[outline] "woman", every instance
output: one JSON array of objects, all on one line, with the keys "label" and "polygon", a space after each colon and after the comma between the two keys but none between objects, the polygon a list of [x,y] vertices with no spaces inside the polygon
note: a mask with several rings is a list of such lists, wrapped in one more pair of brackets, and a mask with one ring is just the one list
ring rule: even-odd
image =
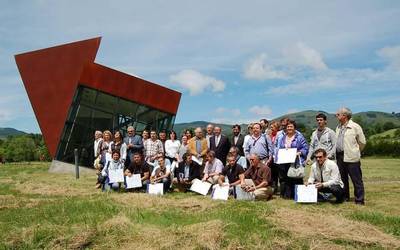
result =
[{"label": "woman", "polygon": [[[304,166],[305,161],[308,153],[308,145],[304,137],[300,132],[296,130],[296,122],[293,120],[288,120],[286,128],[286,132],[283,136],[278,145],[277,144],[278,149],[297,148],[297,156],[294,165],[300,165]],[[291,165],[290,163],[288,164],[278,164],[279,171],[280,191],[280,196],[287,199],[294,198],[294,189],[296,184],[303,184],[303,178],[291,178],[287,176],[288,170]],[[276,162],[278,159],[276,156]]]},{"label": "woman", "polygon": [[274,190],[275,195],[276,194],[278,189],[279,167],[278,166],[275,162],[276,150],[277,150],[275,146],[277,142],[277,135],[280,128],[280,124],[278,121],[274,121],[270,123],[270,128],[268,131],[268,135],[272,144],[274,154],[272,155],[274,156],[273,161],[271,165],[271,176],[272,186]]},{"label": "woman", "polygon": [[99,145],[100,151],[100,155],[101,159],[100,162],[103,168],[107,162],[107,161],[111,160],[111,152],[110,147],[112,140],[112,134],[109,130],[105,130],[103,133],[103,140],[100,146]]},{"label": "woman", "polygon": [[182,141],[178,151],[178,162],[182,162],[183,160],[183,155],[187,152],[188,148],[188,139],[186,135],[183,135],[181,141]]},{"label": "woman", "polygon": [[120,188],[122,182],[115,182],[111,179],[110,178],[110,171],[115,171],[119,170],[121,174],[122,177],[123,175],[124,164],[120,161],[120,151],[116,150],[112,152],[112,159],[109,161],[107,163],[103,169],[101,173],[101,178],[99,178],[99,182],[104,185],[103,186],[103,191],[107,191],[111,190],[118,191]]},{"label": "woman", "polygon": [[120,131],[116,131],[114,134],[114,139],[111,143],[109,148],[110,152],[119,151],[120,153],[120,161],[123,163],[125,163],[127,154],[127,145],[123,142],[123,138],[121,133]]},{"label": "woman", "polygon": [[172,130],[169,134],[169,138],[171,139],[166,140],[165,145],[165,158],[166,158],[170,161],[171,165],[173,161],[178,161],[178,152],[181,145],[180,141],[178,140],[176,140],[176,132]]},{"label": "woman", "polygon": [[187,129],[184,131],[184,135],[186,135],[188,142],[192,137],[193,136],[191,130]]}]

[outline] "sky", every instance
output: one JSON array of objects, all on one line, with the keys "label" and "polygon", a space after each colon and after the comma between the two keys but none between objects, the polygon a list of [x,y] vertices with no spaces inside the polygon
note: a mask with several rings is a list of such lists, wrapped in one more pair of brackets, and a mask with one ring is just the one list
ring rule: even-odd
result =
[{"label": "sky", "polygon": [[96,62],[182,92],[182,97],[176,119],[177,123],[204,120],[219,123],[245,123],[265,118],[270,119],[286,114],[304,110],[322,110],[333,113],[341,106],[349,107],[354,112],[369,111],[400,112],[400,1],[241,1],[237,0],[221,1],[198,1],[184,0],[154,1],[63,1],[34,0],[30,1],[0,0],[0,127],[11,127],[27,132],[41,132],[15,63],[14,55],[25,52],[100,36],[102,40]]}]

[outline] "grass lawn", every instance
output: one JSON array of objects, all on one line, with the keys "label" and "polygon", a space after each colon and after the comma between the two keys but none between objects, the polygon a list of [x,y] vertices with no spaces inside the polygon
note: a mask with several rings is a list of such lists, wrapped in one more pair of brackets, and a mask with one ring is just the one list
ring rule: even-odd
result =
[{"label": "grass lawn", "polygon": [[357,206],[350,202],[338,205],[328,203],[322,204],[302,205],[277,197],[267,202],[212,201],[209,197],[204,197],[190,193],[174,193],[161,197],[155,197],[137,193],[102,193],[94,188],[95,176],[83,175],[78,181],[71,175],[51,174],[47,172],[49,164],[40,163],[24,164],[8,164],[0,166],[0,249],[123,249],[306,249],[312,248],[327,249],[371,248],[376,249],[400,249],[400,159],[383,159],[367,158],[362,161],[362,165],[366,192],[366,206]]}]

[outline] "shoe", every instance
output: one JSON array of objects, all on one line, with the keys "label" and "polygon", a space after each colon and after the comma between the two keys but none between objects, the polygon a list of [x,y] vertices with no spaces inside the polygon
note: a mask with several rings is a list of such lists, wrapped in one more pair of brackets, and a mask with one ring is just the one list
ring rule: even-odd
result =
[{"label": "shoe", "polygon": [[95,189],[97,189],[101,188],[101,184],[99,183],[97,183],[95,187],[97,188]]}]

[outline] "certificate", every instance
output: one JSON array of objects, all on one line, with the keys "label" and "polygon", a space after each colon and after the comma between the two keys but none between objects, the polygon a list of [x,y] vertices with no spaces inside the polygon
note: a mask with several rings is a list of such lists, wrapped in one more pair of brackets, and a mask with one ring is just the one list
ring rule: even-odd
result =
[{"label": "certificate", "polygon": [[109,183],[115,183],[124,182],[124,178],[123,169],[121,168],[117,169],[109,169],[108,171]]},{"label": "certificate", "polygon": [[299,203],[317,203],[318,191],[315,185],[306,185],[308,186],[302,185],[296,185],[295,188],[295,201]]},{"label": "certificate", "polygon": [[193,182],[193,183],[190,189],[192,191],[203,195],[206,196],[212,184],[208,182],[204,182],[198,179],[194,179]]},{"label": "certificate", "polygon": [[215,184],[213,190],[211,197],[214,200],[228,200],[229,192],[229,185],[225,185],[221,186],[219,184]]},{"label": "certificate", "polygon": [[278,152],[278,158],[276,163],[279,164],[294,163],[296,159],[297,152],[297,148],[287,148],[283,149],[279,149]]},{"label": "certificate", "polygon": [[162,195],[164,194],[163,189],[164,184],[162,183],[157,183],[155,184],[148,184],[147,188],[147,192],[148,194],[157,195]]},{"label": "certificate", "polygon": [[203,162],[203,158],[198,158],[194,156],[192,156],[192,160],[199,164],[201,166]]},{"label": "certificate", "polygon": [[126,176],[126,187],[127,189],[134,188],[142,187],[141,175],[139,174],[136,174],[132,175],[130,176],[132,177]]},{"label": "certificate", "polygon": [[240,185],[236,185],[235,188],[236,199],[239,200],[255,200],[255,197],[254,192],[247,192],[242,189]]}]

